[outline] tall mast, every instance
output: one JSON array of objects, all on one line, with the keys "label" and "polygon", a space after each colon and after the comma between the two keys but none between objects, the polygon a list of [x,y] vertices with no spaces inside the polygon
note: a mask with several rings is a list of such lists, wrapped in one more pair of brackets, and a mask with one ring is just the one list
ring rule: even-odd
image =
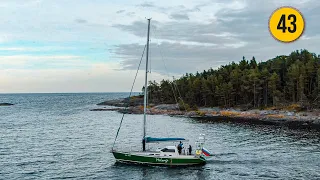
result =
[{"label": "tall mast", "polygon": [[144,113],[143,130],[143,151],[145,151],[145,147],[146,143],[145,141],[146,135],[146,117],[147,105],[148,83],[147,85],[148,79],[147,81],[148,69],[149,47],[149,42],[150,26],[150,20],[151,20],[149,17],[148,22],[148,28],[147,39],[146,56],[146,63],[145,78],[144,95]]}]

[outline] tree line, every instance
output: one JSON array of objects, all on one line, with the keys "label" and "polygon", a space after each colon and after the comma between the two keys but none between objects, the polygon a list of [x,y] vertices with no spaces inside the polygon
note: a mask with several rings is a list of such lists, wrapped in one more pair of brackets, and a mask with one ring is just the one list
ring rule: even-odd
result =
[{"label": "tree line", "polygon": [[191,73],[187,73],[178,79],[172,80],[163,80],[159,83],[154,81],[148,83],[148,99],[150,103],[174,103],[183,101],[190,106],[211,107],[217,106],[224,107],[235,107],[240,106],[248,108],[258,108],[272,106],[278,106],[297,103],[307,107],[314,108],[320,106],[320,55],[304,50],[296,50],[287,56],[281,55],[267,61],[257,63],[255,56],[248,60],[244,57],[238,63],[232,62],[227,65],[224,65],[215,70],[211,68],[202,72]]}]

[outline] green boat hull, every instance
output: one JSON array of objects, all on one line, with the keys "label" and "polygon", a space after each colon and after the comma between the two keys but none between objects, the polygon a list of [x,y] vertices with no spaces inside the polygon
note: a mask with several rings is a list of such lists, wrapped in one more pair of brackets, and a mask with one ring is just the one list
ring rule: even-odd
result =
[{"label": "green boat hull", "polygon": [[175,166],[186,166],[199,165],[203,165],[206,163],[206,159],[202,157],[196,158],[192,156],[189,157],[191,158],[187,158],[167,157],[160,157],[158,156],[156,157],[144,155],[140,155],[131,153],[119,152],[113,151],[112,153],[118,162],[127,163],[132,163],[148,165],[156,165]]}]

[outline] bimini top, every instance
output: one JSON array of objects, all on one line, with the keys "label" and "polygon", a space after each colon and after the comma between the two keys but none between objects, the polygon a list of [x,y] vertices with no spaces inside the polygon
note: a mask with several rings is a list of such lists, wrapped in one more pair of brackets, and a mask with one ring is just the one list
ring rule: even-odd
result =
[{"label": "bimini top", "polygon": [[184,138],[157,138],[149,137],[145,137],[146,143],[158,142],[171,141],[186,141],[186,139]]}]

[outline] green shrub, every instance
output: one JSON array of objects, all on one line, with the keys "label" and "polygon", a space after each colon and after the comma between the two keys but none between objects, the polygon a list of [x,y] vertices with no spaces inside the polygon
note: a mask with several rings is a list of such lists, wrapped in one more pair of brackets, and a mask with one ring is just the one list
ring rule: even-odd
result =
[{"label": "green shrub", "polygon": [[197,111],[198,111],[198,106],[194,104],[192,107],[192,110]]},{"label": "green shrub", "polygon": [[180,110],[186,111],[184,110],[189,111],[191,110],[190,105],[186,103],[181,100],[179,100],[178,105]]},{"label": "green shrub", "polygon": [[197,110],[196,112],[198,114],[196,115],[203,116],[205,115],[205,112]]}]

